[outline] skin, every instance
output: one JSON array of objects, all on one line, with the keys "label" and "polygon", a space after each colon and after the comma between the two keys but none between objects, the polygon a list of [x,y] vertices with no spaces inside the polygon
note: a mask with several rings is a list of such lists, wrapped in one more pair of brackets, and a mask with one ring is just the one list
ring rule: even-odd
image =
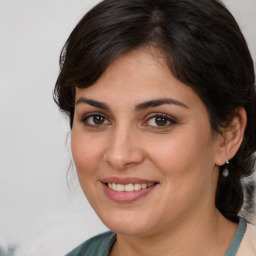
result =
[{"label": "skin", "polygon": [[[120,57],[112,63],[98,81],[91,87],[76,90],[76,102],[71,141],[72,151],[80,183],[85,195],[100,218],[111,230],[117,233],[117,239],[111,252],[111,256],[124,255],[224,255],[237,229],[237,225],[224,218],[215,207],[215,194],[220,165],[224,164],[226,160],[232,158],[241,144],[243,132],[246,121],[246,115],[243,109],[238,111],[233,123],[226,131],[225,136],[215,133],[210,125],[207,109],[196,93],[192,89],[175,78],[168,69],[161,54],[156,50],[150,50],[141,48],[130,52]],[[145,196],[133,202],[123,203],[112,201],[104,192],[102,179],[113,176],[122,178],[133,177],[155,181],[159,183]],[[151,106],[141,109],[135,109],[139,104],[149,101],[168,98],[176,100],[170,104],[162,104],[158,106]],[[159,124],[155,116],[165,115]],[[87,99],[102,103],[94,105]],[[95,123],[96,117],[101,121]]]}]

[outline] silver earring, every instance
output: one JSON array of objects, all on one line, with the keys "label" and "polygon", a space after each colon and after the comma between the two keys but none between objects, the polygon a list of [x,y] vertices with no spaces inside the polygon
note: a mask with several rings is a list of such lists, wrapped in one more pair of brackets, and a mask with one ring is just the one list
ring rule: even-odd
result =
[{"label": "silver earring", "polygon": [[226,168],[222,171],[222,175],[226,178],[229,174],[228,168],[227,170]]},{"label": "silver earring", "polygon": [[[222,175],[226,178],[229,174],[229,172],[227,168],[226,168],[222,171]],[[229,164],[229,160],[226,160],[226,164],[228,165]]]}]

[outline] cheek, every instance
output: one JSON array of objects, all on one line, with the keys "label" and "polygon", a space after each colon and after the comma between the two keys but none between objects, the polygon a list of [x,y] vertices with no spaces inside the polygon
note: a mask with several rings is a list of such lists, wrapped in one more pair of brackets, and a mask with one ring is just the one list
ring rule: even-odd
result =
[{"label": "cheek", "polygon": [[174,211],[174,205],[177,217],[188,209],[192,209],[196,205],[198,206],[201,202],[206,203],[212,202],[214,196],[215,186],[215,181],[212,174],[214,165],[213,163],[212,148],[208,136],[186,136],[184,133],[183,136],[179,136],[174,139],[170,139],[168,143],[161,142],[155,148],[151,147],[150,153],[152,161],[155,165],[155,169],[162,173],[161,174],[163,187],[162,196],[163,201],[168,202],[164,207],[163,213],[166,218],[170,218],[167,215]]},{"label": "cheek", "polygon": [[163,173],[163,178],[175,184],[176,188],[178,185],[194,182],[194,183],[199,182],[198,177],[201,180],[209,177],[214,166],[214,149],[210,130],[203,133],[198,129],[185,129],[187,130],[178,132],[169,138],[158,142],[158,144],[154,143],[154,147],[149,145],[147,147],[149,150],[148,155],[150,155],[157,168]]},{"label": "cheek", "polygon": [[72,130],[71,141],[71,148],[73,157],[76,167],[79,179],[81,175],[85,176],[89,176],[94,173],[94,171],[99,160],[101,154],[100,149],[101,148],[95,145],[95,143],[91,143],[96,139],[91,138],[91,136],[84,136],[80,133],[75,130],[73,132]]},{"label": "cheek", "polygon": [[[74,130],[71,136],[71,148],[73,157],[75,164],[80,185],[88,201],[89,201],[93,208],[98,204],[94,202],[100,201],[97,192],[97,186],[99,185],[97,168],[98,169],[99,160],[101,156],[100,147],[96,146],[97,144],[95,144],[90,136],[84,136],[83,134],[79,133]],[[95,136],[94,139],[95,141]]]}]

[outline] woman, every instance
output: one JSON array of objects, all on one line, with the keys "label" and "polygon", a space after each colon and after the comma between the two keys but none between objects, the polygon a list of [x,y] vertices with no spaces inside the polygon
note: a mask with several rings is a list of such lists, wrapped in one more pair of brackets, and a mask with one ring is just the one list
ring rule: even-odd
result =
[{"label": "woman", "polygon": [[[66,43],[60,59],[61,69],[55,88],[55,102],[70,117],[72,152],[80,183],[85,195],[100,218],[111,231],[93,238],[72,251],[68,256],[97,255],[193,255],[256,255],[255,230],[245,219],[237,216],[244,202],[244,194],[240,180],[252,174],[255,160],[256,140],[256,108],[255,77],[253,63],[244,38],[234,18],[219,0],[104,0],[85,15],[73,31]],[[252,192],[249,186],[247,190],[250,203]]]}]

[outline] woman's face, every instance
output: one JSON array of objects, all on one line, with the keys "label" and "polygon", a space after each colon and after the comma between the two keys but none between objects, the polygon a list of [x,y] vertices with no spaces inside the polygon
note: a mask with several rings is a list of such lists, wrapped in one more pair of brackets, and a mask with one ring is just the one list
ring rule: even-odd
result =
[{"label": "woman's face", "polygon": [[132,51],[113,62],[99,80],[92,87],[81,89],[76,89],[76,99],[74,121],[72,131],[72,151],[81,187],[90,203],[103,222],[112,230],[117,233],[131,235],[151,234],[169,229],[180,223],[208,214],[215,210],[214,204],[218,170],[216,163],[226,159],[220,159],[219,146],[221,142],[221,136],[212,132],[206,108],[198,96],[191,88],[174,78],[169,71],[161,54],[156,52],[150,52],[145,49],[140,49]]}]

